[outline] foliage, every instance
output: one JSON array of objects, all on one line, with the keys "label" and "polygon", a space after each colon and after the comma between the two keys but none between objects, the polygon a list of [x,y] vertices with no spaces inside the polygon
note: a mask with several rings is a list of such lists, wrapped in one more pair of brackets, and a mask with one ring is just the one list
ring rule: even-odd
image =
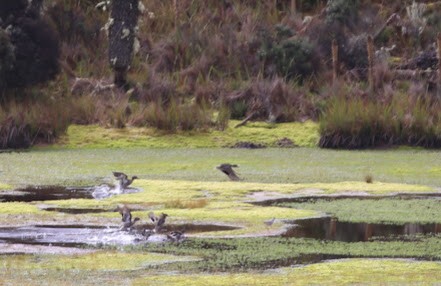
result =
[{"label": "foliage", "polygon": [[0,91],[3,90],[6,84],[5,80],[8,73],[10,73],[13,67],[15,60],[14,48],[9,39],[9,37],[6,32],[2,29],[0,27]]},{"label": "foliage", "polygon": [[319,66],[319,62],[315,56],[314,47],[306,38],[291,38],[292,33],[288,28],[281,26],[276,27],[277,33],[276,38],[271,37],[267,38],[260,50],[259,53],[260,58],[265,62],[267,72],[270,76],[273,68],[274,68],[278,75],[290,79],[294,78],[303,79],[318,71]]},{"label": "foliage", "polygon": [[[59,49],[58,36],[46,20],[40,17],[37,11],[31,11],[25,14],[26,5],[17,15],[13,10],[10,15],[5,17],[9,20],[1,26],[4,28],[8,25],[7,33],[9,37],[10,44],[13,48],[15,58],[10,72],[4,74],[5,78],[4,88],[9,88],[26,87],[52,79],[58,73],[58,65]],[[6,41],[3,37],[4,46]]]},{"label": "foliage", "polygon": [[349,1],[345,0],[331,0],[327,2],[326,11],[326,21],[329,23],[335,22],[339,22],[346,25],[350,25],[352,23],[357,20],[358,9],[360,4],[360,0],[353,0]]}]

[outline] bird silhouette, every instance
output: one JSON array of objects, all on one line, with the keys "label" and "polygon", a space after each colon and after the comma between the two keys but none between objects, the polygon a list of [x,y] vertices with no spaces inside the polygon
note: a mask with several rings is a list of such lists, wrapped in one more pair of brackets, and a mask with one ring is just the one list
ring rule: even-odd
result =
[{"label": "bird silhouette", "polygon": [[136,179],[138,179],[138,177],[137,176],[133,176],[130,180],[127,175],[121,172],[112,172],[115,177],[118,181],[120,190],[123,191]]},{"label": "bird silhouette", "polygon": [[172,241],[178,243],[184,240],[185,238],[184,231],[172,231],[167,234],[167,238]]},{"label": "bird silhouette", "polygon": [[268,227],[271,227],[275,221],[275,220],[274,216],[272,219],[265,221],[264,220],[264,224]]},{"label": "bird silhouette", "polygon": [[168,215],[164,213],[163,213],[158,217],[155,216],[153,212],[149,212],[148,216],[154,225],[155,226],[154,230],[155,232],[159,232],[162,228],[165,223],[166,218]]},{"label": "bird silhouette", "polygon": [[139,217],[135,217],[132,221],[132,216],[131,212],[127,206],[123,206],[122,208],[119,208],[119,213],[121,214],[122,218],[123,226],[122,224],[121,230],[126,230],[124,231],[130,230],[135,223],[141,219]]},{"label": "bird silhouette", "polygon": [[241,180],[232,168],[234,167],[238,167],[238,165],[234,164],[225,163],[216,167],[217,169],[221,171],[225,174],[233,181],[237,181]]}]

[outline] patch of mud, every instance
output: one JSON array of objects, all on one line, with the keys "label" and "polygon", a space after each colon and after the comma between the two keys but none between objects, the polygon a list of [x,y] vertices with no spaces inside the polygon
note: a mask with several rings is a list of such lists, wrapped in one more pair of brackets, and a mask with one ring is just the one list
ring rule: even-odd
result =
[{"label": "patch of mud", "polygon": [[240,141],[236,143],[233,145],[229,147],[231,148],[235,148],[252,149],[259,149],[266,148],[266,146],[264,144],[256,143],[245,141]]},{"label": "patch of mud", "polygon": [[250,203],[253,203],[257,205],[267,205],[280,201],[284,202],[292,199],[294,200],[298,198],[304,198],[299,196],[303,194],[308,194],[308,197],[313,197],[312,194],[317,194],[317,196],[321,195],[325,192],[320,189],[305,189],[301,192],[297,192],[291,195],[285,193],[285,194],[277,192],[263,191],[254,191],[248,194],[247,198],[251,199]]},{"label": "patch of mud", "polygon": [[283,138],[278,140],[277,139],[276,144],[275,142],[276,146],[283,148],[290,148],[297,147],[297,145],[290,139],[286,137]]},{"label": "patch of mud", "polygon": [[294,221],[296,225],[288,229],[282,236],[285,237],[302,237],[323,240],[327,240],[349,242],[365,242],[373,239],[380,240],[388,240],[395,239],[402,240],[402,236],[414,236],[422,234],[434,234],[441,233],[441,224],[425,224],[409,223],[402,225],[363,223],[340,222],[335,218],[326,217],[322,218],[318,218],[299,220]]}]

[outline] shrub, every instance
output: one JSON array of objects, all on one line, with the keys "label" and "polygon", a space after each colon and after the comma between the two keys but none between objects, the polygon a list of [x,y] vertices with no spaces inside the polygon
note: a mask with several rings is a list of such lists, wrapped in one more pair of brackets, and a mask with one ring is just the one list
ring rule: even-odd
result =
[{"label": "shrub", "polygon": [[0,12],[0,18],[4,21],[6,21],[9,16],[16,17],[23,14],[28,5],[28,0],[2,0]]},{"label": "shrub", "polygon": [[357,19],[357,11],[359,7],[360,1],[358,0],[329,0],[326,7],[326,22],[330,23],[337,22],[347,25],[354,23]]},{"label": "shrub", "polygon": [[6,83],[5,79],[8,73],[10,73],[13,67],[15,60],[14,48],[11,43],[9,37],[4,30],[0,28],[0,92],[5,88],[7,83]]},{"label": "shrub", "polygon": [[284,27],[278,26],[276,29],[276,38],[270,37],[265,40],[259,51],[259,56],[265,64],[265,69],[267,76],[274,76],[274,70],[277,75],[290,79],[295,78],[301,80],[309,76],[318,71],[320,63],[314,52],[315,47],[308,39],[302,38],[295,38],[289,37],[292,33]]}]

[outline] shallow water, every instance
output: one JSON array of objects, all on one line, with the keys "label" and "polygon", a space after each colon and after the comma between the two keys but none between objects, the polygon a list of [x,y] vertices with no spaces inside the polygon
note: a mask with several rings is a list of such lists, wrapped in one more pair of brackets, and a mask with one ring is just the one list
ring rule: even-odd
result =
[{"label": "shallow water", "polygon": [[434,234],[441,233],[441,224],[425,224],[409,223],[401,225],[362,223],[340,222],[336,218],[326,217],[324,218],[316,218],[312,219],[298,220],[295,222],[296,226],[289,228],[287,232],[282,236],[287,237],[301,237],[312,238],[322,240],[327,240],[349,242],[364,242],[373,239],[386,240],[395,239],[399,240],[403,239],[403,236],[415,236],[421,234]]},{"label": "shallow water", "polygon": [[56,200],[75,199],[103,199],[120,194],[135,193],[141,190],[133,188],[128,188],[123,191],[108,185],[98,185],[100,186],[82,187],[43,186],[36,186],[14,190],[15,191],[5,191],[0,193],[0,202],[21,202],[44,201]]},{"label": "shallow water", "polygon": [[161,232],[163,234],[154,234],[146,237],[142,234],[144,230],[148,230],[154,228],[150,225],[140,225],[132,231],[122,231],[117,227],[110,227],[91,225],[39,225],[19,227],[14,227],[0,228],[0,242],[9,243],[50,245],[63,246],[98,245],[125,245],[146,242],[162,242],[167,241],[166,232],[175,230],[184,231],[187,233],[193,233],[236,229],[236,227],[212,225],[193,225],[189,224],[175,225],[170,224],[166,226]]}]

